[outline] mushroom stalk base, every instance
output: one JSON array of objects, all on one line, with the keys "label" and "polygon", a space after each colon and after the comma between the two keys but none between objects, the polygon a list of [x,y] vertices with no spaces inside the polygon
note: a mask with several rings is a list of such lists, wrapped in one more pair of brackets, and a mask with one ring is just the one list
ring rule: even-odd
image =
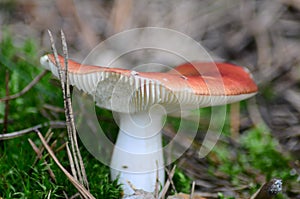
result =
[{"label": "mushroom stalk base", "polygon": [[164,175],[164,168],[163,153],[161,133],[162,125],[162,115],[161,111],[152,110],[150,113],[146,112],[131,114],[120,113],[120,129],[111,162],[111,176],[113,180],[119,177],[119,183],[121,183],[125,195],[130,195],[134,193],[134,191],[128,181],[132,184],[135,189],[141,189],[145,191],[152,192],[155,190],[157,176],[160,184],[163,185],[165,176]]}]

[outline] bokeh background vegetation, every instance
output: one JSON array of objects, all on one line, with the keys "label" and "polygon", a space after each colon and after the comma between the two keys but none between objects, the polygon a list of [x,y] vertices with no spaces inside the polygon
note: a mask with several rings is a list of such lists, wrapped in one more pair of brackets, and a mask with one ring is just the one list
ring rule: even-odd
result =
[{"label": "bokeh background vegetation", "polygon": [[[81,62],[95,46],[115,33],[132,28],[150,26],[170,28],[184,33],[198,41],[217,59],[247,67],[252,73],[259,87],[259,92],[255,98],[245,102],[227,106],[227,116],[222,136],[212,152],[205,158],[199,159],[197,152],[210,122],[210,108],[202,109],[200,125],[195,143],[176,163],[178,168],[173,178],[177,191],[190,192],[192,180],[196,182],[196,190],[208,198],[247,198],[252,194],[265,182],[273,178],[281,178],[283,182],[283,193],[276,198],[300,198],[300,120],[300,55],[300,2],[287,0],[184,0],[88,0],[84,1],[70,0],[49,1],[45,0],[0,0],[0,98],[19,92],[43,70],[39,63],[39,56],[51,51],[47,29],[51,30],[58,39],[60,29],[64,30],[70,50],[70,57]],[[44,198],[49,195],[53,198],[64,198],[73,196],[77,191],[46,153],[35,165],[36,155],[27,139],[32,139],[39,147],[41,143],[35,133],[13,139],[0,142],[0,198]],[[7,103],[0,101],[0,132],[7,133],[24,129],[50,121],[64,121],[62,94],[57,80],[49,73],[27,93]],[[94,158],[80,145],[85,164],[92,194],[97,198],[120,198],[121,191],[117,183],[109,181],[109,169]],[[110,112],[98,109],[99,119],[108,132],[117,133],[117,127]],[[51,129],[54,133],[50,143],[54,143],[52,149],[57,149],[67,141],[66,129]],[[178,119],[169,118],[164,139],[168,140],[178,125]],[[58,150],[56,154],[65,167],[69,166],[67,155],[64,149]],[[51,180],[44,159],[48,162],[56,177],[56,181]],[[48,127],[40,129],[44,135],[48,131]]]}]

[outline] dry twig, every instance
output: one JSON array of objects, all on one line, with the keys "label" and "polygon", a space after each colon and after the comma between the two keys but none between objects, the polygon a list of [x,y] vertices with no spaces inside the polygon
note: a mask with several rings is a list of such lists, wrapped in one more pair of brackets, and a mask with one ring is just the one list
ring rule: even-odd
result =
[{"label": "dry twig", "polygon": [[47,74],[47,71],[45,70],[42,72],[31,81],[23,90],[18,93],[17,93],[13,95],[7,96],[3,98],[0,98],[0,101],[6,101],[15,99],[23,95],[27,92],[36,84]]},{"label": "dry twig", "polygon": [[73,157],[71,151],[70,151],[68,143],[66,145],[67,154],[69,159],[70,167],[72,173],[75,179],[78,180],[77,176],[77,172],[75,166]]},{"label": "dry twig", "polygon": [[[39,159],[41,159],[43,151],[44,151],[44,147],[42,146],[40,146],[38,150],[39,151],[39,155],[38,153],[36,158],[36,160],[35,158],[33,165],[32,163],[32,167],[36,164]],[[51,131],[51,127],[47,132],[45,136],[47,142],[48,144],[53,135],[53,132]]]},{"label": "dry twig", "polygon": [[44,108],[54,112],[60,113],[64,113],[64,109],[63,109],[59,107],[54,106],[49,104],[44,104],[43,107]]},{"label": "dry twig", "polygon": [[68,52],[66,40],[65,36],[63,31],[61,29],[61,35],[63,50],[65,65],[65,71],[64,76],[65,74],[66,90],[67,109],[69,113],[68,116],[69,116],[70,128],[70,133],[73,134],[73,140],[71,140],[71,144],[73,141],[75,148],[75,152],[74,156],[76,157],[74,161],[79,161],[79,165],[80,169],[78,171],[82,176],[82,181],[85,186],[89,189],[89,186],[86,174],[84,165],[81,154],[79,148],[77,138],[76,129],[74,120],[74,116],[71,102],[70,89],[70,87],[68,77]]},{"label": "dry twig", "polygon": [[193,199],[194,198],[195,186],[195,181],[193,181],[192,186],[190,197],[190,199]]},{"label": "dry twig", "polygon": [[[58,58],[58,54],[55,45],[53,37],[50,31],[48,31],[50,37],[51,45],[54,54],[56,65],[58,66],[59,78],[61,82],[62,91],[63,93],[65,113],[67,126],[68,135],[70,140],[71,146],[72,155],[69,154],[70,164],[75,163],[75,168],[76,170],[72,169],[73,176],[74,176],[76,180],[78,175],[78,180],[88,188],[89,187],[84,166],[83,162],[78,145],[73,113],[70,94],[70,87],[68,77],[68,53],[66,41],[63,31],[61,31],[61,37],[63,49],[64,59],[64,68],[62,68]],[[74,165],[71,165],[73,169]],[[63,72],[64,69],[64,74]]]},{"label": "dry twig", "polygon": [[44,127],[57,128],[65,128],[65,122],[61,121],[51,121],[49,122],[37,125],[36,126],[25,129],[18,131],[5,134],[0,134],[0,140],[6,140],[22,136],[23,135],[33,132],[34,132],[39,129]]},{"label": "dry twig", "polygon": [[[41,151],[35,144],[31,139],[28,139],[29,142],[33,149],[37,155],[37,158],[41,160],[42,160],[42,155],[41,157],[42,152]],[[44,162],[47,168],[47,170],[51,178],[54,182],[56,182],[56,178],[55,175],[51,169],[47,161],[45,159]],[[48,142],[47,140],[46,142]]]},{"label": "dry twig", "polygon": [[66,142],[64,143],[59,147],[55,150],[55,154],[56,153],[60,151],[66,147],[67,143]]},{"label": "dry twig", "polygon": [[168,175],[168,179],[165,184],[165,185],[162,190],[159,198],[160,198],[164,199],[169,188],[170,184],[174,187],[173,188],[175,191],[176,192],[175,186],[174,185],[172,179],[174,175],[176,167],[176,165],[174,165],[174,166],[171,171],[172,172],[167,171]]},{"label": "dry twig", "polygon": [[[56,64],[58,67],[58,74],[61,84],[62,91],[63,95],[64,107],[66,119],[67,129],[70,142],[72,139],[73,141],[73,134],[71,133],[70,126],[70,119],[68,110],[66,90],[67,80],[68,80],[66,72],[68,68],[68,65],[65,65],[65,77],[63,80],[63,75],[62,70],[63,70],[58,58],[58,54],[55,45],[54,40],[52,34],[50,30],[48,30],[48,33],[50,37],[50,40],[52,49],[55,59]],[[77,175],[78,173],[75,171],[80,169],[78,164],[74,165],[76,166],[76,170],[73,169],[71,170],[74,178],[77,180],[78,180]],[[73,156],[68,156],[69,158],[71,168],[75,167],[72,164],[74,163]],[[73,142],[71,142],[72,153],[75,154],[75,148],[73,144]],[[82,182],[81,178],[79,177],[80,182]],[[75,161],[75,163],[78,163],[78,161]]]},{"label": "dry twig", "polygon": [[48,144],[47,143],[45,139],[42,135],[37,129],[36,131],[45,148],[54,161],[67,177],[71,182],[77,189],[84,198],[95,199],[95,197],[81,184],[63,167]]}]

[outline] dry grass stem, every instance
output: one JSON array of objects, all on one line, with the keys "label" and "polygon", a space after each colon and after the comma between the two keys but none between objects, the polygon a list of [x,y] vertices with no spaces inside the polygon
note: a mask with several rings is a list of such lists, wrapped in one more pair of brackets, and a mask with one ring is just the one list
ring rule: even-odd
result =
[{"label": "dry grass stem", "polygon": [[54,150],[57,144],[57,140],[54,140],[51,145],[52,146],[50,146],[52,150]]},{"label": "dry grass stem", "polygon": [[61,33],[61,37],[63,49],[64,59],[64,68],[62,68],[58,58],[58,54],[55,45],[53,37],[51,31],[48,31],[50,37],[51,45],[54,54],[56,65],[58,66],[59,78],[61,82],[61,86],[63,94],[65,112],[67,127],[68,134],[72,153],[68,153],[68,154],[73,174],[76,180],[78,176],[79,182],[83,184],[88,188],[88,183],[85,170],[80,152],[78,145],[77,138],[76,130],[75,126],[72,106],[70,96],[70,87],[68,77],[68,51],[65,36],[62,30]]},{"label": "dry grass stem", "polygon": [[26,134],[34,132],[39,129],[44,127],[59,128],[65,128],[66,125],[65,122],[61,121],[51,121],[49,122],[37,125],[36,126],[25,129],[18,131],[5,134],[0,134],[0,140],[6,140],[11,139],[22,136]]},{"label": "dry grass stem", "polygon": [[79,177],[83,178],[81,179],[84,185],[89,189],[89,186],[85,169],[81,154],[79,148],[77,138],[76,129],[74,120],[74,116],[72,106],[71,98],[69,81],[68,76],[68,50],[65,35],[63,31],[61,29],[61,35],[63,50],[65,66],[65,74],[64,72],[65,77],[66,87],[66,93],[67,107],[70,125],[70,129],[73,139],[72,141],[71,139],[71,144],[73,141],[72,147],[74,144],[75,149],[75,153],[74,156],[76,156],[75,161],[78,161],[79,163],[79,167],[81,168],[77,171],[80,173]]},{"label": "dry grass stem", "polygon": [[[40,146],[38,150],[39,151],[39,155],[38,153],[37,156],[32,166],[34,166],[37,162],[42,156],[43,150],[44,152],[44,147],[42,146]],[[46,134],[45,136],[47,143],[49,143],[51,138],[52,138],[53,134],[54,133],[50,130],[52,129],[49,129]]]},{"label": "dry grass stem", "polygon": [[64,109],[63,109],[59,107],[48,104],[44,104],[43,107],[44,108],[54,112],[60,113],[64,113]]},{"label": "dry grass stem", "polygon": [[71,171],[73,175],[73,176],[77,181],[78,179],[76,169],[74,165],[75,165],[74,162],[72,154],[68,145],[68,143],[66,143],[66,148],[69,160]]},{"label": "dry grass stem", "polygon": [[[67,72],[68,68],[68,64],[65,64],[65,66],[63,70],[62,67],[58,58],[58,54],[55,45],[54,40],[52,34],[50,30],[48,30],[49,35],[52,49],[55,59],[56,64],[58,68],[58,75],[61,83],[61,87],[62,89],[64,106],[67,128],[68,135],[71,142],[71,145],[72,153],[69,153],[69,151],[67,151],[71,169],[73,176],[77,181],[78,179],[77,175],[79,174],[80,175],[81,174],[75,171],[79,171],[79,166],[78,161],[75,161],[75,167],[74,164],[74,159],[72,158],[76,158],[76,154],[74,145],[73,140],[73,134],[71,128],[72,128],[70,124],[70,116],[68,110],[68,103],[66,91],[68,86],[68,76]],[[79,177],[79,180],[82,184],[82,178]],[[67,57],[63,57],[66,59],[67,61]],[[64,69],[64,73],[63,75],[63,71]],[[73,152],[74,156],[72,154]]]},{"label": "dry grass stem", "polygon": [[195,188],[195,181],[193,181],[191,190],[190,199],[193,199],[194,198]]},{"label": "dry grass stem", "polygon": [[[170,171],[166,169],[166,171],[168,176],[168,180],[169,180],[173,190],[174,190],[175,193],[177,193],[177,192],[176,188],[172,179],[175,172],[176,166],[175,164],[174,167],[173,167],[171,172],[168,172]],[[174,172],[173,170],[174,168]]]},{"label": "dry grass stem", "polygon": [[70,199],[69,198],[65,191],[63,191],[63,194],[66,199]]},{"label": "dry grass stem", "polygon": [[64,149],[67,145],[66,141],[65,143],[64,143],[59,147],[55,150],[55,154],[56,153]]},{"label": "dry grass stem", "polygon": [[45,70],[42,72],[31,81],[23,90],[18,93],[17,93],[13,95],[7,96],[3,98],[0,98],[0,101],[6,101],[15,99],[23,95],[27,92],[43,78],[41,77],[44,77],[47,73],[47,71]]},{"label": "dry grass stem", "polygon": [[[3,131],[1,132],[6,133],[7,133],[8,122],[9,106],[9,102],[8,100],[6,101],[5,102],[4,114],[3,127]],[[9,95],[9,74],[8,70],[6,70],[5,79],[5,89],[6,97],[10,96]]]},{"label": "dry grass stem", "polygon": [[48,144],[47,143],[45,139],[41,133],[37,130],[36,131],[39,137],[42,142],[42,143],[48,152],[49,154],[57,165],[67,177],[70,181],[77,189],[84,198],[95,199],[95,197],[81,184],[63,167]]},{"label": "dry grass stem", "polygon": [[[31,139],[28,139],[29,142],[31,146],[37,155],[38,159],[42,160],[41,151],[39,149]],[[56,178],[54,173],[51,169],[47,161],[45,160],[43,161],[47,168],[47,170],[51,178],[54,182],[56,182]]]},{"label": "dry grass stem", "polygon": [[74,199],[80,197],[80,195],[81,194],[77,193],[75,194],[68,199]]},{"label": "dry grass stem", "polygon": [[168,190],[170,185],[172,184],[173,188],[176,194],[176,190],[174,185],[172,179],[174,175],[176,167],[176,165],[174,165],[174,166],[171,171],[170,173],[167,169],[166,169],[168,176],[167,174],[168,178],[168,179],[165,184],[160,194],[160,197],[158,197],[164,199],[166,196],[166,194]]}]

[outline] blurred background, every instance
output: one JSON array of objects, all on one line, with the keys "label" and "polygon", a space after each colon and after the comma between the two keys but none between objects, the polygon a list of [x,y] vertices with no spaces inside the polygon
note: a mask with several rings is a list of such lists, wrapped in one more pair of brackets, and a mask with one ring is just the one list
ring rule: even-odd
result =
[{"label": "blurred background", "polygon": [[[202,121],[197,142],[177,163],[181,170],[174,181],[187,185],[178,190],[190,189],[189,180],[195,181],[199,191],[213,198],[221,197],[218,193],[238,198],[247,198],[262,184],[271,178],[278,177],[284,180],[284,192],[277,198],[300,198],[300,86],[300,1],[296,0],[153,0],[57,0],[53,1],[43,0],[0,0],[0,13],[1,69],[1,97],[6,95],[4,78],[9,77],[11,94],[18,91],[39,73],[39,57],[51,50],[47,29],[51,30],[57,42],[57,47],[60,48],[59,34],[61,29],[65,32],[69,49],[69,57],[81,62],[95,46],[116,33],[133,28],[150,26],[174,29],[187,35],[201,43],[210,54],[217,59],[247,67],[251,72],[259,87],[259,93],[254,99],[229,107],[228,120],[224,128],[224,134],[215,150],[205,159],[197,158],[197,144],[201,144],[201,133],[210,121]],[[47,79],[53,86],[37,87],[46,93],[43,97],[36,93],[41,90],[32,91],[38,102],[31,101],[30,95],[18,102],[11,102],[10,115],[11,123],[7,126],[2,118],[3,129],[8,132],[30,127],[39,116],[47,119],[44,104],[53,102],[53,105],[63,107],[55,95],[51,94],[51,89],[57,89],[57,85],[48,74]],[[33,119],[27,125],[18,123],[21,119],[19,112]],[[37,68],[27,73],[20,61],[25,61]],[[10,180],[0,174],[2,180],[1,191],[8,187]],[[172,125],[165,128],[167,138],[172,136]],[[6,105],[0,104],[0,116],[4,118]],[[21,109],[25,102],[33,108],[25,111]],[[22,82],[16,77],[24,75]],[[209,110],[203,110],[204,114],[209,115]],[[13,67],[8,63],[20,63]],[[25,187],[14,190],[22,192]],[[8,51],[14,45],[16,49]],[[1,169],[8,172],[7,168]],[[40,105],[34,108],[34,104]],[[7,56],[11,62],[7,61]]]}]

